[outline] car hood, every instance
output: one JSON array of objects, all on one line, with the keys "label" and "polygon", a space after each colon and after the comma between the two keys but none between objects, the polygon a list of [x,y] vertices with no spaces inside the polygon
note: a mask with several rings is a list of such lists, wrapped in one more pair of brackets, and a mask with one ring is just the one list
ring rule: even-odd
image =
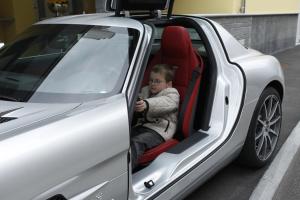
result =
[{"label": "car hood", "polygon": [[32,125],[37,123],[41,123],[47,119],[54,118],[57,116],[67,112],[79,106],[79,103],[65,104],[53,104],[31,103],[20,103],[16,102],[0,101],[0,140],[9,135],[14,135],[24,131]]}]

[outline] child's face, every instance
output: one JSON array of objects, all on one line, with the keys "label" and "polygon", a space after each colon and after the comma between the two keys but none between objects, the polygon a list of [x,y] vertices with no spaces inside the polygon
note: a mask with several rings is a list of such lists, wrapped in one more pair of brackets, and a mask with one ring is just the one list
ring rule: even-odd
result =
[{"label": "child's face", "polygon": [[151,72],[149,81],[149,85],[150,91],[152,94],[156,94],[163,90],[164,89],[169,88],[167,87],[172,87],[172,82],[166,82],[164,75],[159,73]]}]

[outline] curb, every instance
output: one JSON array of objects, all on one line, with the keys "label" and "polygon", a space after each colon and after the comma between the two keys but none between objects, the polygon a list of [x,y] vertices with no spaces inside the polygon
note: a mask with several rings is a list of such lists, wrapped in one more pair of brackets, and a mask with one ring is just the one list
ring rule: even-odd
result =
[{"label": "curb", "polygon": [[295,158],[296,153],[300,150],[300,121],[298,123],[289,136],[274,159],[254,190],[250,196],[250,200],[272,200],[273,197],[280,184],[289,168],[290,165]]}]

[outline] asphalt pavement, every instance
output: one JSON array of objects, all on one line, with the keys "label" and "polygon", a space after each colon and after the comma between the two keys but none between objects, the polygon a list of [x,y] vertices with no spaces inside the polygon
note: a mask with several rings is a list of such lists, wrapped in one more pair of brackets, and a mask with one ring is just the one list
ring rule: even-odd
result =
[{"label": "asphalt pavement", "polygon": [[[251,196],[259,194],[253,194],[254,192],[261,189],[260,186],[266,171],[270,171],[269,166],[256,170],[241,166],[233,162],[233,163],[226,167],[186,198],[185,200],[199,200],[203,199],[208,200],[248,200]],[[283,115],[282,122],[281,134],[279,138],[277,147],[275,151],[277,153],[287,139],[287,138],[295,127],[300,119],[300,70],[300,46],[280,52],[274,55],[280,61],[285,77],[286,88],[282,108]],[[291,160],[291,164],[287,168],[287,173],[283,172],[281,179],[277,179],[278,183],[273,195],[275,200],[285,199],[290,200],[300,199],[300,154],[297,150],[296,153]]]},{"label": "asphalt pavement", "polygon": [[295,155],[295,160],[293,160],[288,169],[282,180],[273,197],[273,200],[299,200],[300,198],[300,151],[296,151],[298,152]]}]

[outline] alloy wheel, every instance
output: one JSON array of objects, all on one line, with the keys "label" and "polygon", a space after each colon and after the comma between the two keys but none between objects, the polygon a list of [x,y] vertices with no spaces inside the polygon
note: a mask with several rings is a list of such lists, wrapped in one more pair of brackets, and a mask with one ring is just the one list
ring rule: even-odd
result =
[{"label": "alloy wheel", "polygon": [[277,96],[273,95],[269,95],[265,100],[260,109],[256,125],[255,134],[255,147],[256,153],[259,159],[263,161],[267,160],[272,154],[274,150],[277,143],[280,131],[281,125],[281,120],[282,116],[281,107],[280,101]]}]

